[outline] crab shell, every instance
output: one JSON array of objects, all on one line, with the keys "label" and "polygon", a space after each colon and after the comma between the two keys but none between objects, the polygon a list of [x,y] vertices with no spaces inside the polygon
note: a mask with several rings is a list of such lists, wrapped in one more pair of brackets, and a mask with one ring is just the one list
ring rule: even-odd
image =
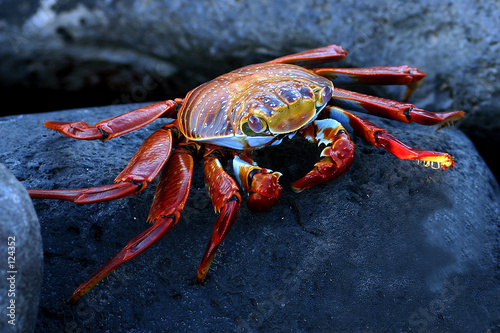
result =
[{"label": "crab shell", "polygon": [[297,65],[274,63],[264,63],[244,67],[222,75],[190,91],[178,113],[179,128],[185,137],[190,140],[210,143],[235,149],[254,149],[270,144],[278,144],[284,135],[292,135],[298,130],[312,122],[330,99],[334,88],[331,81]]}]

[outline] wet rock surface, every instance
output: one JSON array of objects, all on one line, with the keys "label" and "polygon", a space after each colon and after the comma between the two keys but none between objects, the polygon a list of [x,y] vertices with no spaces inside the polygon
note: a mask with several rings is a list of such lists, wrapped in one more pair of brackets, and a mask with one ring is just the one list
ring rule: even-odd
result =
[{"label": "wet rock surface", "polygon": [[[339,180],[297,194],[290,190],[290,183],[309,170],[317,159],[318,150],[313,145],[297,140],[259,151],[256,155],[260,165],[282,172],[283,198],[270,212],[252,215],[243,205],[234,227],[221,247],[205,286],[195,285],[195,275],[216,217],[204,189],[200,165],[196,166],[191,194],[180,222],[167,236],[139,257],[124,265],[85,296],[76,307],[64,304],[75,288],[124,246],[132,238],[147,228],[146,219],[154,189],[154,183],[137,196],[109,202],[85,205],[53,200],[34,200],[44,239],[45,268],[37,332],[66,331],[71,332],[104,331],[122,332],[175,331],[352,331],[369,332],[392,331],[461,332],[498,330],[500,319],[499,186],[467,137],[458,130],[435,131],[431,128],[370,119],[402,140],[418,148],[450,152],[456,159],[456,169],[443,171],[424,168],[411,161],[403,161],[358,139],[355,160],[351,169]],[[125,165],[144,139],[168,119],[162,119],[144,128],[107,142],[81,141],[70,139],[41,127],[45,120],[82,120],[91,123],[131,110],[134,106],[126,105],[0,118],[0,161],[28,188],[73,188],[109,184]]]}]

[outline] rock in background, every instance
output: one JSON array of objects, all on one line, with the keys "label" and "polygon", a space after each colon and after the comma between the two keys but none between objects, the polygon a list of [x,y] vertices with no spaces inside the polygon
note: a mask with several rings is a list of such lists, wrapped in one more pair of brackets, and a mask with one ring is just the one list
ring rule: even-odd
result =
[{"label": "rock in background", "polygon": [[[332,43],[341,44],[351,52],[341,65],[355,67],[408,64],[424,69],[428,76],[412,101],[421,107],[434,111],[462,109],[469,113],[461,128],[470,136],[495,173],[500,169],[495,154],[500,148],[500,33],[500,4],[495,0],[440,2],[423,0],[410,2],[393,0],[369,1],[278,1],[136,1],[7,0],[0,3],[0,83],[7,96],[18,96],[16,107],[8,109],[8,113],[24,113],[45,110],[157,100],[180,96],[201,82],[242,65]],[[390,97],[400,97],[400,90],[390,89],[383,92]]]},{"label": "rock in background", "polygon": [[[146,219],[153,196],[154,182],[137,196],[85,206],[57,200],[33,200],[41,221],[44,240],[45,272],[37,332],[206,332],[347,331],[370,332],[497,332],[500,326],[499,241],[499,189],[497,183],[470,141],[458,130],[439,131],[416,125],[394,125],[390,121],[370,118],[399,138],[416,147],[450,152],[456,159],[456,169],[443,171],[417,166],[415,162],[399,159],[356,138],[356,157],[351,169],[337,181],[297,193],[290,191],[291,182],[307,172],[318,158],[319,151],[311,144],[299,139],[259,151],[257,158],[260,165],[282,172],[283,198],[270,212],[252,215],[243,204],[237,221],[220,249],[204,286],[194,284],[196,271],[216,218],[204,188],[200,164],[196,165],[191,193],[178,225],[164,238],[143,254],[122,266],[85,296],[77,306],[71,307],[65,303],[75,288],[133,238],[147,228]],[[42,127],[44,120],[83,120],[90,123],[134,109],[134,104],[2,118],[0,122],[0,159],[27,188],[74,188],[109,184],[125,165],[144,139],[168,119],[161,119],[135,132],[104,142],[74,140]]]},{"label": "rock in background", "polygon": [[5,255],[0,265],[0,306],[2,317],[0,321],[0,331],[6,333],[25,333],[34,332],[37,319],[38,309],[42,285],[43,257],[42,240],[39,221],[32,203],[25,188],[4,165],[0,163],[0,250]]}]

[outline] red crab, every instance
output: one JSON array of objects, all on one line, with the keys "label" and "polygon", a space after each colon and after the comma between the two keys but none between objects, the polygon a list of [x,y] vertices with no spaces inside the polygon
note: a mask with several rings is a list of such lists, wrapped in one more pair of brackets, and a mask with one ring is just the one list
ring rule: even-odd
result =
[{"label": "red crab", "polygon": [[[420,109],[411,104],[361,94],[334,87],[334,85],[365,84],[399,84],[408,86],[405,100],[409,97],[425,74],[418,69],[407,66],[346,69],[313,67],[343,58],[347,53],[341,46],[331,45],[275,59],[265,63],[250,65],[222,75],[191,90],[184,99],[169,100],[149,105],[100,122],[92,126],[84,122],[64,122],[48,121],[43,125],[73,138],[108,140],[137,129],[152,122],[160,116],[174,118],[172,122],[163,126],[145,140],[126,167],[116,178],[114,184],[81,189],[53,190],[29,190],[31,197],[69,200],[78,203],[91,203],[116,199],[139,193],[160,173],[159,179],[148,219],[153,225],[129,242],[122,250],[75,290],[69,302],[75,302],[118,266],[138,255],[164,236],[178,221],[189,193],[194,162],[201,158],[204,162],[203,170],[206,188],[218,216],[215,226],[197,273],[197,282],[203,282],[219,245],[235,221],[241,202],[240,187],[248,195],[247,203],[250,210],[258,212],[270,209],[281,197],[282,188],[277,181],[281,174],[258,166],[251,158],[251,150],[278,144],[286,137],[300,136],[311,142],[325,145],[320,158],[311,171],[292,185],[296,192],[338,178],[350,168],[354,155],[354,146],[347,132],[361,137],[376,147],[381,147],[402,159],[415,159],[444,169],[454,166],[453,158],[447,153],[415,149],[402,142],[379,127],[347,110],[358,111],[403,122],[443,126],[464,116],[463,111],[434,113]],[[224,166],[228,159],[232,159],[235,180],[225,171]]]}]

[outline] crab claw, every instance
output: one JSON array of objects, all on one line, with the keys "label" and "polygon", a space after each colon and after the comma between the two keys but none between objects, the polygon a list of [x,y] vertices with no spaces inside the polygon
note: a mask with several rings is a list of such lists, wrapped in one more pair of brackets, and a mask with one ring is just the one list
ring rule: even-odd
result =
[{"label": "crab claw", "polygon": [[345,173],[350,167],[354,158],[354,145],[345,131],[340,131],[331,146],[327,146],[321,153],[322,159],[316,163],[313,169],[302,178],[296,181],[292,185],[292,189],[296,192],[300,192],[305,189],[336,179]]},{"label": "crab claw", "polygon": [[350,167],[354,158],[354,145],[342,124],[336,120],[332,119],[322,119],[313,121],[309,126],[302,129],[298,134],[310,142],[326,146],[322,151],[320,157],[322,158],[315,164],[313,169],[303,177],[292,184],[292,189],[296,192],[300,192],[305,189],[336,179],[345,173]]},{"label": "crab claw", "polygon": [[254,175],[250,175],[251,179],[251,185],[248,190],[249,196],[247,201],[247,205],[250,210],[254,212],[263,212],[268,210],[274,206],[281,197],[282,191],[282,186],[277,182],[282,173],[276,172],[268,173],[267,170],[261,171],[255,170]]},{"label": "crab claw", "polygon": [[249,154],[243,154],[239,155],[236,155],[233,160],[233,167],[234,173],[237,177],[240,184],[245,190],[248,195],[247,205],[249,209],[254,212],[263,212],[268,210],[274,206],[281,197],[283,188],[278,182],[279,178],[282,174],[271,170],[259,167],[250,157]]}]

